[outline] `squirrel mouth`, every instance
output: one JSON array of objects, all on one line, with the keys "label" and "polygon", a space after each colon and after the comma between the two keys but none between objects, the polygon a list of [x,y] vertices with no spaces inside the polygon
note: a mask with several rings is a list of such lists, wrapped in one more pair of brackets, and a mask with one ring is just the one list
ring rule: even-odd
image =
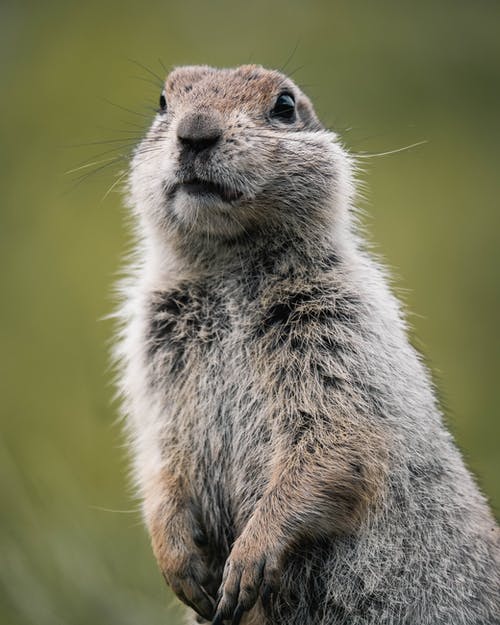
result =
[{"label": "squirrel mouth", "polygon": [[225,202],[232,202],[241,198],[242,192],[237,191],[227,186],[209,181],[202,180],[198,178],[192,178],[181,183],[179,187],[189,194],[197,197],[208,196],[216,196],[220,198]]}]

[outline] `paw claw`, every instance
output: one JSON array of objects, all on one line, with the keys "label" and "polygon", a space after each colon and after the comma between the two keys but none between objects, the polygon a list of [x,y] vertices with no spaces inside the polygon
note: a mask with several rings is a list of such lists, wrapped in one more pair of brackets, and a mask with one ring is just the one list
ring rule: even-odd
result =
[{"label": "paw claw", "polygon": [[275,569],[267,570],[266,557],[254,559],[230,557],[226,563],[224,578],[217,594],[218,599],[216,609],[219,620],[213,621],[217,624],[225,620],[231,621],[231,625],[239,625],[245,611],[251,610],[257,601],[260,593],[264,604],[268,605],[270,596],[275,591],[273,582]]},{"label": "paw claw", "polygon": [[222,616],[220,612],[218,612],[212,621],[211,625],[222,625],[223,621]]},{"label": "paw claw", "polygon": [[238,604],[234,612],[232,621],[231,625],[239,625],[240,622],[243,614],[245,610],[241,604]]},{"label": "paw claw", "polygon": [[206,620],[210,620],[214,614],[213,602],[204,589],[191,578],[178,578],[172,580],[170,584],[172,590],[182,602],[192,609]]},{"label": "paw claw", "polygon": [[263,606],[265,610],[269,610],[268,609],[270,605],[270,600],[272,592],[271,586],[267,584],[264,584],[261,589],[261,601]]}]

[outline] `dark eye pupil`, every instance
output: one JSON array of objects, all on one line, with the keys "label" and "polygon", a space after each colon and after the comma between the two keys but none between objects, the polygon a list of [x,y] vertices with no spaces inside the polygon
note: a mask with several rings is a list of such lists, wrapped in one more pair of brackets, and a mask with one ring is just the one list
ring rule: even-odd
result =
[{"label": "dark eye pupil", "polygon": [[277,99],[273,108],[271,112],[271,117],[289,120],[293,119],[295,112],[295,102],[292,94],[285,93],[280,95]]},{"label": "dark eye pupil", "polygon": [[160,109],[162,112],[166,110],[167,106],[166,98],[164,94],[162,93],[160,96],[159,101],[159,105]]}]

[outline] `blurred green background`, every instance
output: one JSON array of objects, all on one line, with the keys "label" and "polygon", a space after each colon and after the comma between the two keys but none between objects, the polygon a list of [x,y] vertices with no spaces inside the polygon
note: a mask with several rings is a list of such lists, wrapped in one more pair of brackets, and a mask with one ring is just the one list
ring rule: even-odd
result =
[{"label": "blurred green background", "polygon": [[180,613],[158,574],[127,481],[126,455],[116,418],[108,356],[113,324],[100,320],[113,309],[112,287],[130,239],[118,186],[109,191],[126,161],[65,175],[66,171],[88,162],[125,155],[147,125],[160,93],[154,78],[134,61],[162,75],[162,65],[201,63],[228,66],[251,62],[286,68],[309,93],[325,123],[339,130],[349,148],[355,153],[381,153],[423,140],[427,144],[396,154],[363,159],[365,222],[376,247],[395,271],[395,284],[410,309],[415,338],[433,367],[453,432],[496,510],[500,504],[498,391],[500,286],[498,278],[500,215],[499,207],[500,3],[483,1],[360,2],[200,2],[118,2],[0,1],[1,130],[0,181],[1,366],[2,434],[0,445],[0,622],[11,625],[180,624]]}]

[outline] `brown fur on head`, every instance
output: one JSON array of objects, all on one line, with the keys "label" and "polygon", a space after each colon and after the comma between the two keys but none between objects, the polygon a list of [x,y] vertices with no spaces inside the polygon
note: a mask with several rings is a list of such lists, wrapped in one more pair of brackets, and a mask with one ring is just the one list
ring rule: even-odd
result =
[{"label": "brown fur on head", "polygon": [[[279,72],[254,65],[248,65],[235,69],[215,69],[204,65],[175,68],[167,78],[161,100],[161,108],[148,134],[135,153],[131,176],[131,192],[133,205],[141,207],[141,219],[161,236],[197,238],[215,235],[219,238],[233,238],[246,232],[274,226],[296,232],[305,227],[310,231],[322,230],[334,220],[335,213],[343,209],[351,194],[350,170],[345,153],[338,146],[335,135],[322,127],[309,100],[294,82]],[[289,115],[279,114],[277,106],[284,99]]]},{"label": "brown fur on head", "polygon": [[295,96],[298,111],[297,122],[292,129],[307,129],[317,131],[324,129],[315,113],[309,98],[286,76],[275,70],[266,70],[257,65],[246,65],[233,69],[217,69],[207,66],[187,66],[175,69],[168,76],[165,85],[165,96],[168,102],[184,103],[188,108],[203,109],[214,109],[229,116],[237,106],[258,123],[271,109],[278,95],[283,92],[289,92]]}]

